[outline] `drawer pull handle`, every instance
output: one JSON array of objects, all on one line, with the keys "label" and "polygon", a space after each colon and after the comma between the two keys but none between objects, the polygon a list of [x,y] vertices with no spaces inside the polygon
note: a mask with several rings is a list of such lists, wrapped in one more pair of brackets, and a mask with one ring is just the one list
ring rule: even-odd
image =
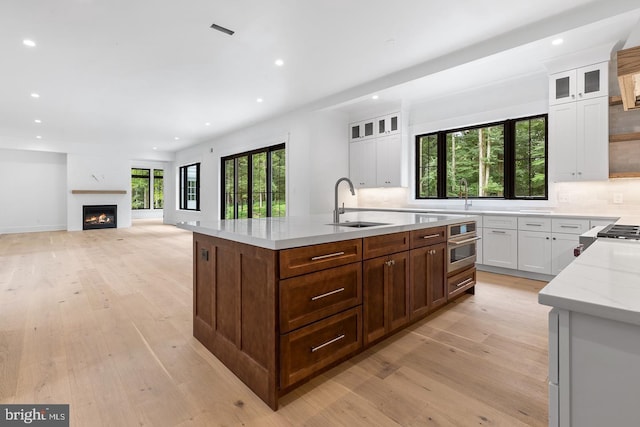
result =
[{"label": "drawer pull handle", "polygon": [[322,294],[315,296],[311,298],[311,301],[315,301],[329,296],[335,294],[342,292],[346,289],[344,287],[342,288],[336,289],[332,291]]},{"label": "drawer pull handle", "polygon": [[492,230],[492,233],[497,234],[506,234],[506,232],[504,231]]},{"label": "drawer pull handle", "polygon": [[561,228],[567,228],[576,229],[580,228],[580,226],[574,225],[560,225]]},{"label": "drawer pull handle", "polygon": [[345,338],[345,334],[343,334],[339,336],[320,345],[315,347],[311,347],[311,352],[315,352],[327,346],[340,340]]},{"label": "drawer pull handle", "polygon": [[535,226],[539,227],[543,225],[539,223],[527,223],[524,225],[529,226]]},{"label": "drawer pull handle", "polygon": [[422,238],[425,239],[435,238],[440,236],[439,232],[438,234],[434,234],[428,235],[423,236]]},{"label": "drawer pull handle", "polygon": [[458,288],[470,282],[474,280],[471,278],[469,278],[455,285],[457,289]]},{"label": "drawer pull handle", "polygon": [[343,255],[346,253],[343,251],[340,252],[338,252],[324,255],[312,257],[311,260],[314,261],[330,258]]},{"label": "drawer pull handle", "polygon": [[479,240],[482,238],[480,237],[474,237],[472,238],[458,241],[452,240],[451,239],[448,243],[457,245],[464,244]]}]

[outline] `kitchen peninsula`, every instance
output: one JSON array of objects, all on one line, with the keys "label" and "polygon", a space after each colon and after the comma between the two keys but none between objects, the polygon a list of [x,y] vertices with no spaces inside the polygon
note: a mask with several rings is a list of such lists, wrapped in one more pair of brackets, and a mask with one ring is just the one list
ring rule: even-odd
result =
[{"label": "kitchen peninsula", "polygon": [[[475,216],[394,212],[349,212],[340,216],[340,224],[334,224],[330,215],[179,223],[178,227],[193,231],[194,268],[193,315],[193,335],[274,410],[278,408],[278,398],[313,377],[434,311],[465,292],[473,293],[475,282]],[[460,236],[456,242],[447,244],[450,233]]]},{"label": "kitchen peninsula", "polygon": [[[539,303],[553,307],[549,315],[549,426],[591,426],[614,425],[619,426],[636,425],[638,417],[638,396],[640,392],[640,372],[637,368],[640,360],[640,241],[633,238],[600,238],[595,242],[543,289],[539,292]],[[620,219],[616,224],[637,224],[640,217]]]}]

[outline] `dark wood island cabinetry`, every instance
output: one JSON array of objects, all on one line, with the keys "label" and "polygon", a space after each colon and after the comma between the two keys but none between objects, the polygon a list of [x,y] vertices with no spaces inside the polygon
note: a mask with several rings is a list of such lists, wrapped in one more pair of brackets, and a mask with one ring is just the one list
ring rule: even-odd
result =
[{"label": "dark wood island cabinetry", "polygon": [[[309,379],[438,308],[475,284],[475,267],[462,278],[447,278],[445,271],[446,227],[431,227],[415,230],[278,250],[268,249],[195,232],[193,241],[194,259],[194,336],[274,410],[278,408],[278,398]],[[457,280],[466,280],[462,286],[456,288]]]}]

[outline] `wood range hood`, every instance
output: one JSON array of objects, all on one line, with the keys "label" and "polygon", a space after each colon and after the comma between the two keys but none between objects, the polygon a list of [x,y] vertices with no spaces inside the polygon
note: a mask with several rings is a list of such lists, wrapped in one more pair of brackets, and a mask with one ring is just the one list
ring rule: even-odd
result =
[{"label": "wood range hood", "polygon": [[635,47],[617,51],[617,57],[618,81],[619,83],[624,111],[640,108],[640,46]]}]

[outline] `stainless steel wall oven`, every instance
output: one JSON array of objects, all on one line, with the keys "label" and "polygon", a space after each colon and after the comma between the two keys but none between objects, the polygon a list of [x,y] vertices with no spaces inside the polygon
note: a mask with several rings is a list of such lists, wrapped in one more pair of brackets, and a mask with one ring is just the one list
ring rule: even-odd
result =
[{"label": "stainless steel wall oven", "polygon": [[476,243],[480,238],[476,232],[476,225],[475,221],[472,221],[448,226],[447,262],[447,272],[450,273],[464,269],[475,264],[476,260]]}]

